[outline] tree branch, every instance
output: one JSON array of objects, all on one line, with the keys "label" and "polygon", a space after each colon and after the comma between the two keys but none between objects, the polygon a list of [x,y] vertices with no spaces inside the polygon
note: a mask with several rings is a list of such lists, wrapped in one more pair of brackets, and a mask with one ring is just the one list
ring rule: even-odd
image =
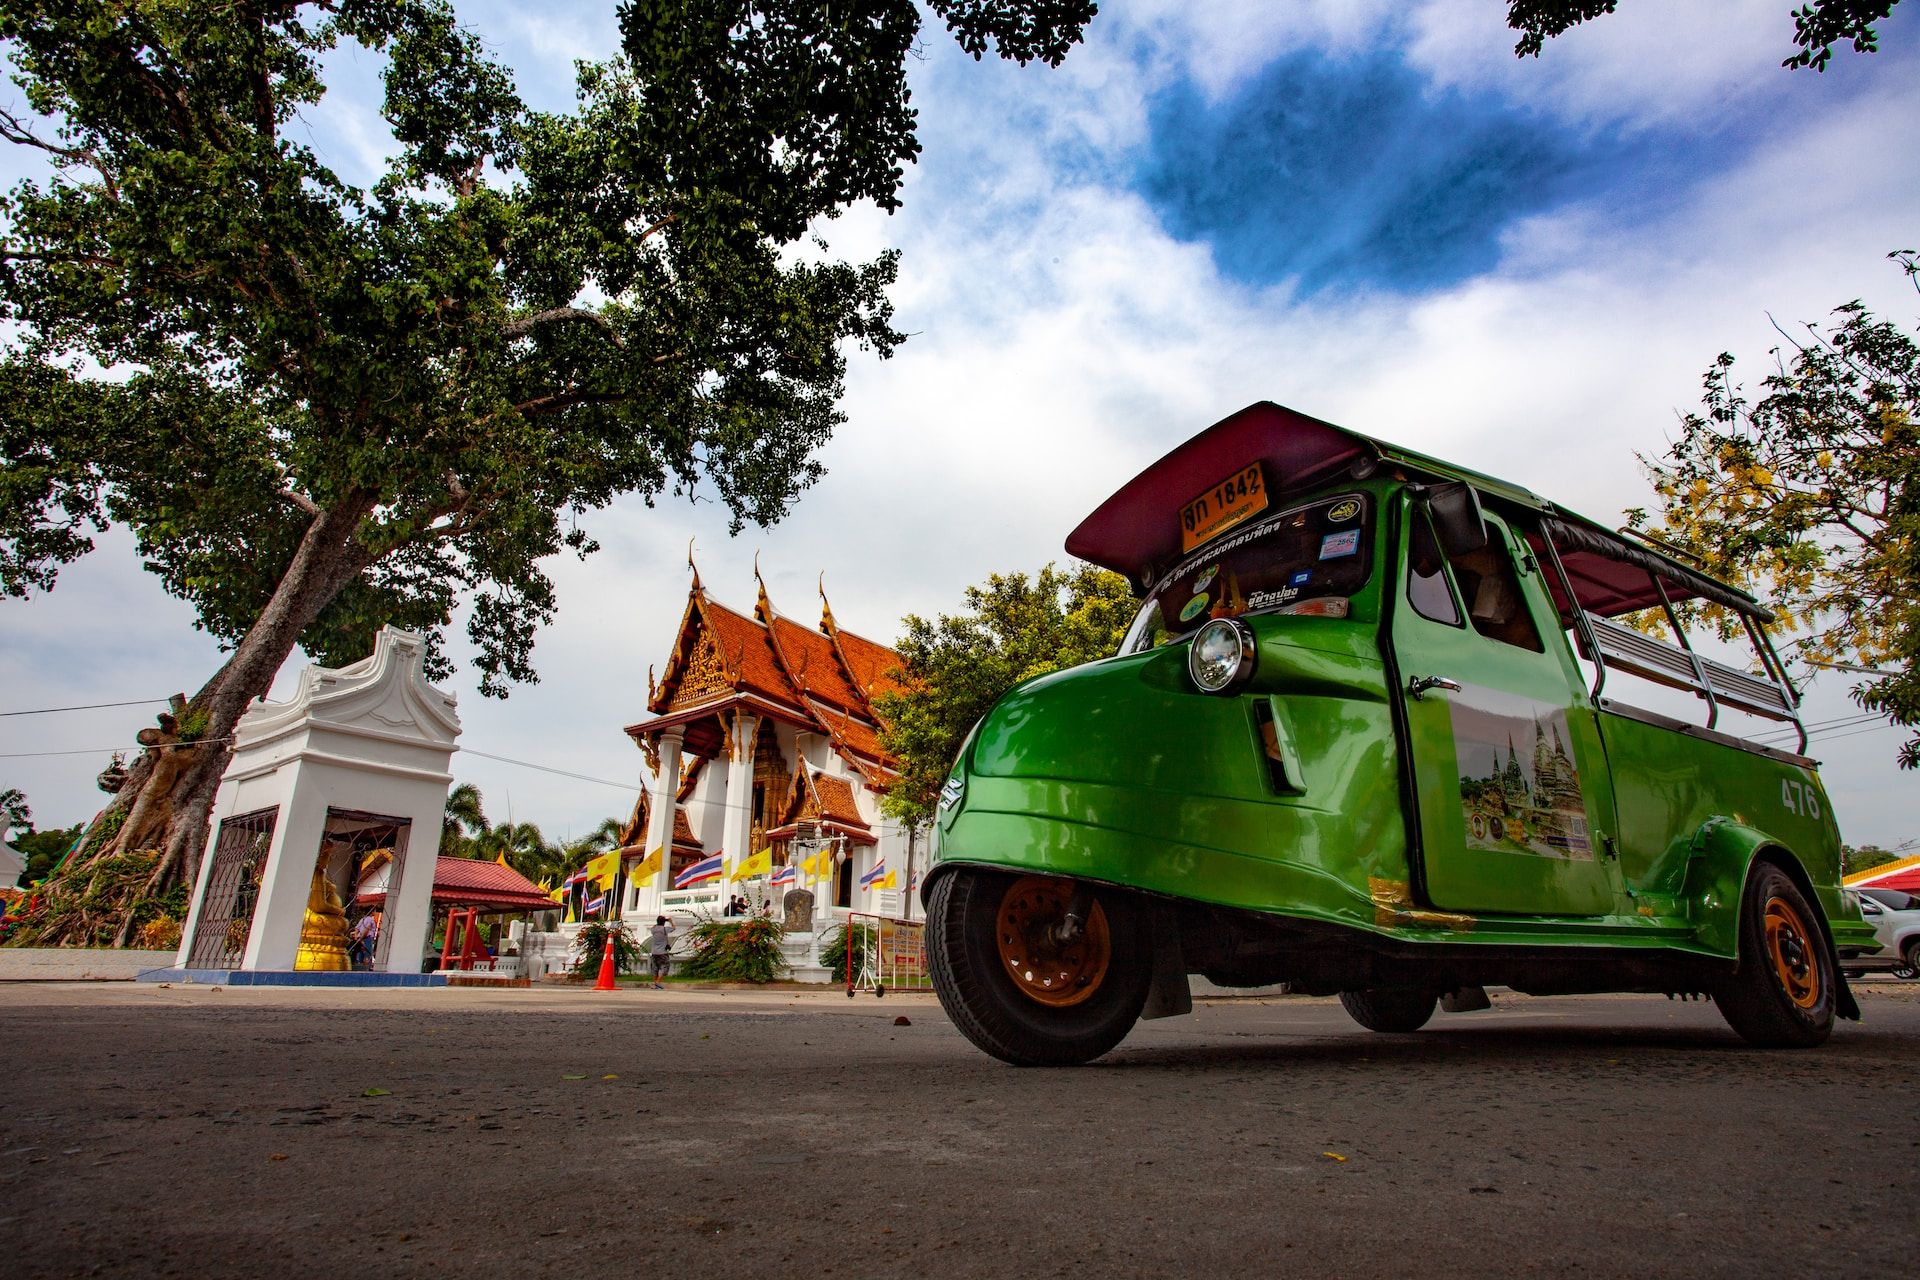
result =
[{"label": "tree branch", "polygon": [[502,332],[510,340],[525,336],[540,324],[564,322],[587,322],[599,326],[617,348],[625,349],[625,342],[611,323],[602,314],[570,306],[564,306],[510,320],[503,326]]},{"label": "tree branch", "polygon": [[28,125],[4,108],[0,108],[0,138],[13,143],[36,148],[74,164],[83,165],[94,170],[100,177],[107,195],[116,202],[120,198],[118,185],[103,159],[93,150],[59,146],[39,138]]},{"label": "tree branch", "polygon": [[317,516],[321,514],[321,508],[309,498],[290,489],[284,488],[277,491],[277,496],[293,505],[300,510],[311,516]]}]

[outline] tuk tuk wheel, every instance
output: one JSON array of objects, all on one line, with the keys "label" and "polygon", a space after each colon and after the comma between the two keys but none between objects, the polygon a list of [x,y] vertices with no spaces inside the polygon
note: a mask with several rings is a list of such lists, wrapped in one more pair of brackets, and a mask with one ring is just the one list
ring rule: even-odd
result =
[{"label": "tuk tuk wheel", "polygon": [[960,867],[935,881],[928,903],[928,958],[936,992],[951,1020],[978,1047],[1001,1060],[1020,1066],[1068,1066],[1092,1061],[1114,1047],[1130,1031],[1145,1002],[1151,978],[1150,934],[1144,912],[1124,893],[1100,892],[1079,935],[1063,942],[1058,931],[1076,886],[1072,881]]},{"label": "tuk tuk wheel", "polygon": [[1819,917],[1784,871],[1762,862],[1750,874],[1740,908],[1738,969],[1733,977],[1720,984],[1713,994],[1727,1023],[1744,1039],[1760,1048],[1811,1047],[1825,1042],[1832,1032],[1838,979],[1832,953],[1818,924]]},{"label": "tuk tuk wheel", "polygon": [[1350,1016],[1363,1027],[1380,1033],[1410,1033],[1423,1027],[1432,1017],[1439,997],[1433,992],[1396,990],[1340,992],[1339,999]]}]

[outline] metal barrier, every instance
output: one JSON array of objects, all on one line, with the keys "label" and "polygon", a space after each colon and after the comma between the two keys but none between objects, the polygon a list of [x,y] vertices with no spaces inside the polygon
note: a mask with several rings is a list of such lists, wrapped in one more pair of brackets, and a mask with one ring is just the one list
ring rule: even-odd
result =
[{"label": "metal barrier", "polygon": [[932,984],[927,962],[924,922],[902,920],[880,915],[849,913],[847,920],[848,939],[845,981],[849,999],[859,990],[871,990],[878,999],[891,990],[932,990]]}]

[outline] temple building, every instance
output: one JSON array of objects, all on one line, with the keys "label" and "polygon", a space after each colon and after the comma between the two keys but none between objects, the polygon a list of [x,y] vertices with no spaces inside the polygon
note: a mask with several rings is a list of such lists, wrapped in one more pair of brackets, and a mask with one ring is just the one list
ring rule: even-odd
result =
[{"label": "temple building", "polygon": [[879,799],[897,775],[897,763],[882,746],[874,697],[899,690],[898,654],[838,626],[822,586],[818,629],[778,613],[756,566],[757,600],[750,615],[709,598],[694,568],[682,621],[662,672],[649,672],[647,717],[625,728],[645,757],[644,791],[622,837],[623,866],[615,888],[621,913],[629,918],[678,913],[717,914],[735,894],[781,915],[789,892],[811,892],[814,918],[821,925],[852,910],[902,918],[916,917],[913,888],[925,857],[912,832],[880,814]]}]

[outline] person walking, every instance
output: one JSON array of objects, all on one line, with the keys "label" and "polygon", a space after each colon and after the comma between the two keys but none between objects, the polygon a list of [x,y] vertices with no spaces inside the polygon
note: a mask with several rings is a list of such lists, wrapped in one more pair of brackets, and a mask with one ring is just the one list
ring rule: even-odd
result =
[{"label": "person walking", "polygon": [[656,916],[656,924],[649,929],[649,950],[653,989],[663,989],[663,978],[668,975],[673,928],[665,915]]}]

